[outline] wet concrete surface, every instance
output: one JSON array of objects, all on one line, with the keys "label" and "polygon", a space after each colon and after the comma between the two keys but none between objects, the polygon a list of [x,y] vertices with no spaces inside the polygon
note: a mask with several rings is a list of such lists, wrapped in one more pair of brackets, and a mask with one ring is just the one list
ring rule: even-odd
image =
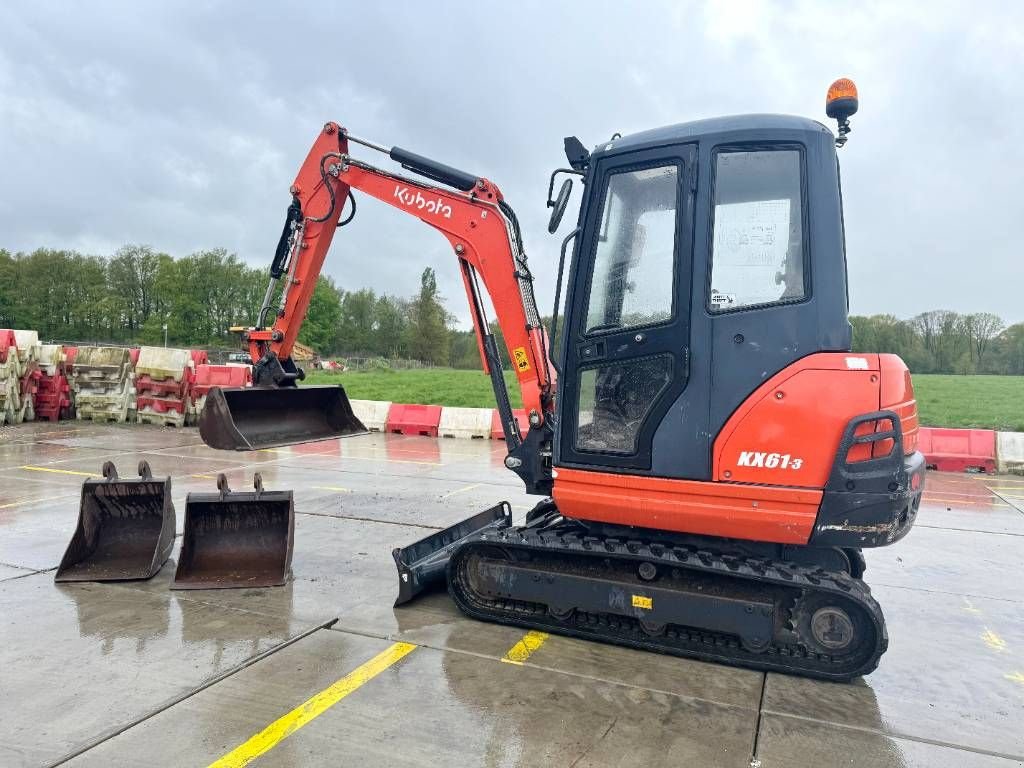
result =
[{"label": "wet concrete surface", "polygon": [[[389,551],[506,498],[520,519],[534,502],[502,466],[502,443],[377,435],[253,453],[219,452],[202,446],[194,430],[71,424],[23,424],[0,435],[0,766],[145,766],[210,765],[399,641],[415,648],[254,760],[256,765],[360,765],[605,766],[1007,766],[1024,764],[1024,588],[1019,577],[1024,531],[1024,477],[931,474],[917,528],[898,545],[868,552],[867,580],[886,613],[891,646],[876,672],[847,686],[739,669],[551,636],[518,665],[502,661],[525,637],[517,628],[479,623],[462,616],[442,592],[394,610],[397,579]],[[178,547],[157,577],[141,583],[54,585],[53,573],[75,526],[80,484],[109,458],[129,477],[142,457],[158,476],[170,474],[180,533],[187,491],[212,491],[220,471],[236,490],[249,488],[258,469],[268,489],[294,488],[297,515],[293,578],[285,588],[169,592]]]}]

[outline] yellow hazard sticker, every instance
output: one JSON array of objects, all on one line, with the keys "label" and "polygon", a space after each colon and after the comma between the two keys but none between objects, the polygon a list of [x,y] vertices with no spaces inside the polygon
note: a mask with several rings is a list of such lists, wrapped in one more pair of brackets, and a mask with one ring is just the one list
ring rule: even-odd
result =
[{"label": "yellow hazard sticker", "polygon": [[632,595],[632,607],[648,610],[652,610],[653,606],[653,599],[650,597],[639,595]]},{"label": "yellow hazard sticker", "polygon": [[520,371],[523,372],[530,370],[530,365],[528,361],[527,353],[525,347],[518,347],[513,350],[516,368]]}]

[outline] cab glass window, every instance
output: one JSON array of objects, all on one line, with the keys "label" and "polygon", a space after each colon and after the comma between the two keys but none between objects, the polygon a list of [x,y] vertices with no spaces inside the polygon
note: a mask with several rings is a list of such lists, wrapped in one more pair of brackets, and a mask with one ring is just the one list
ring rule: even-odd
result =
[{"label": "cab glass window", "polygon": [[751,151],[723,151],[716,154],[715,167],[711,293],[709,299],[709,311],[720,312],[751,306],[797,301],[806,296],[805,282],[800,152],[794,149]]},{"label": "cab glass window", "polygon": [[673,316],[675,235],[678,188],[678,167],[673,165],[614,173],[609,178],[601,215],[586,314],[586,332],[625,329],[664,322]]}]

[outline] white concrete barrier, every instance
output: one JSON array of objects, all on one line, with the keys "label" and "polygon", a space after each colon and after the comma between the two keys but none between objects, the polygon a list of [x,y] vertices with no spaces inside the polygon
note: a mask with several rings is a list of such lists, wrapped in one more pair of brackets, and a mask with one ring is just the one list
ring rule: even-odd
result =
[{"label": "white concrete barrier", "polygon": [[392,401],[376,401],[352,399],[350,403],[357,418],[372,432],[385,432],[386,424]]},{"label": "white concrete barrier", "polygon": [[186,349],[142,346],[140,350],[138,361],[135,366],[136,377],[147,375],[155,381],[170,379],[178,382],[182,380],[191,361],[191,351]]},{"label": "white concrete barrier", "polygon": [[997,466],[1000,473],[1024,474],[1024,433],[1018,432],[998,432],[997,437]]},{"label": "white concrete barrier", "polygon": [[14,332],[19,359],[24,364],[30,361],[38,360],[39,350],[40,346],[38,332],[33,330],[24,330],[14,329]]},{"label": "white concrete barrier", "polygon": [[489,439],[490,435],[493,409],[474,408],[443,407],[438,430],[439,436],[454,438],[472,438]]},{"label": "white concrete barrier", "polygon": [[64,354],[62,345],[52,344],[48,344],[39,346],[39,364],[41,368],[47,376],[55,376],[57,372],[57,368],[64,360]]}]

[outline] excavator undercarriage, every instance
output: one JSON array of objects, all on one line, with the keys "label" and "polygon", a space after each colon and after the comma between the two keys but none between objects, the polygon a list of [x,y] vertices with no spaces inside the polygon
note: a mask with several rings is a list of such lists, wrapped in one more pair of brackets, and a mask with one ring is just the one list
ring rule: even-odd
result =
[{"label": "excavator undercarriage", "polygon": [[393,553],[399,568],[399,606],[433,583],[447,582],[450,595],[462,611],[475,618],[642,649],[765,670],[788,672],[842,681],[872,672],[888,645],[882,612],[862,580],[864,561],[860,551],[835,548],[790,548],[689,536],[640,529],[590,524],[563,518],[548,499],[531,511],[524,526],[512,526],[511,509],[505,503],[478,515],[479,529],[446,546],[441,533]]}]

